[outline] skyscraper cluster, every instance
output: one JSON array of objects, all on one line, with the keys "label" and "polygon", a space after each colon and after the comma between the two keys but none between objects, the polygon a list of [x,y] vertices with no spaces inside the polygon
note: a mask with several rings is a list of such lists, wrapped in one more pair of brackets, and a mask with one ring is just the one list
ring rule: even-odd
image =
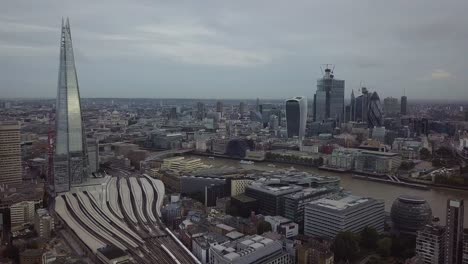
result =
[{"label": "skyscraper cluster", "polygon": [[380,98],[376,92],[369,92],[366,87],[361,87],[361,94],[357,97],[354,96],[354,91],[352,91],[351,98],[350,109],[349,113],[350,115],[348,119],[349,121],[353,121],[367,123],[369,128],[379,127],[383,125],[383,110],[380,102]]}]

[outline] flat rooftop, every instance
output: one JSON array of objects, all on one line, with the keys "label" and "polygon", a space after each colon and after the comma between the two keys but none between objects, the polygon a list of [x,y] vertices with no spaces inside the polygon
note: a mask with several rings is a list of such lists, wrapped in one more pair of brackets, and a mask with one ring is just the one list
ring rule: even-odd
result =
[{"label": "flat rooftop", "polygon": [[341,211],[346,210],[373,200],[372,198],[368,198],[352,195],[347,195],[342,195],[332,198],[324,198],[317,200],[309,202],[309,205],[325,208],[336,211]]}]

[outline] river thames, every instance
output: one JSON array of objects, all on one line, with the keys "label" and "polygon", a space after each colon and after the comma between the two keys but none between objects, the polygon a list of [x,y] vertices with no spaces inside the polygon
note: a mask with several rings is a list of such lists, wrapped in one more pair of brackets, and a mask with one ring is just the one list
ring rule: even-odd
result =
[{"label": "river thames", "polygon": [[[341,186],[356,195],[370,197],[377,199],[381,199],[385,201],[385,210],[389,212],[393,202],[399,195],[409,195],[421,197],[428,201],[432,209],[433,217],[440,217],[440,224],[445,224],[447,199],[452,198],[463,199],[468,201],[468,191],[448,189],[437,188],[426,190],[415,189],[376,182],[356,179],[352,178],[351,173],[339,173],[319,170],[315,168],[305,167],[306,166],[292,165],[296,169],[322,175],[337,176],[341,178]],[[203,163],[217,167],[224,166],[251,169],[266,170],[271,171],[276,169],[266,165],[270,162],[257,162],[251,165],[246,165],[240,164],[238,160],[225,159],[221,158],[210,159],[206,157],[192,156],[202,159]],[[464,214],[464,225],[468,228],[468,207]],[[275,163],[277,169],[282,168],[288,168],[292,167],[291,165]]]}]

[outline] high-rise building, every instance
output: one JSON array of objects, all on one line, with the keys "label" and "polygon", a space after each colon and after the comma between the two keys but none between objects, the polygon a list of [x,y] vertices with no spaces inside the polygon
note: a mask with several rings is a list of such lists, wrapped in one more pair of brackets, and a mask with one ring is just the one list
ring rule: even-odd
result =
[{"label": "high-rise building", "polygon": [[68,18],[66,24],[62,23],[60,50],[60,60],[58,84],[58,92],[56,104],[56,137],[54,163],[54,175],[53,184],[55,193],[68,191],[73,184],[79,184],[83,182],[87,179],[88,173],[86,143],[82,121],[80,97],[78,82],[74,59],[71,34]]},{"label": "high-rise building", "polygon": [[368,91],[366,87],[361,87],[361,92],[362,94],[355,99],[355,108],[354,121],[363,122],[367,122],[368,108],[369,108],[370,98],[371,94]]},{"label": "high-rise building", "polygon": [[16,122],[0,122],[0,184],[16,184],[21,183],[22,179],[21,154],[21,149],[20,145],[21,143],[20,130],[20,125]]},{"label": "high-rise building", "polygon": [[401,107],[400,111],[401,115],[406,115],[407,113],[407,98],[406,96],[402,96],[401,99],[401,103],[400,107]]},{"label": "high-rise building", "polygon": [[223,102],[219,101],[216,103],[216,112],[222,113],[223,111]]},{"label": "high-rise building", "polygon": [[350,121],[351,121],[351,105],[347,105],[346,107],[345,105],[345,109],[344,122],[346,123]]},{"label": "high-rise building", "polygon": [[444,249],[445,237],[445,228],[441,226],[437,225],[427,225],[422,229],[417,232],[415,253],[422,261],[423,263],[430,264],[437,264],[444,263],[444,255],[445,247]]},{"label": "high-rise building", "polygon": [[317,89],[316,93],[314,97],[314,121],[322,121],[331,118],[336,120],[340,123],[343,122],[344,110],[344,99],[345,81],[343,80],[335,79],[332,70],[327,67],[325,70],[325,74],[322,78],[317,80]]},{"label": "high-rise building", "polygon": [[246,110],[245,108],[245,104],[244,102],[240,102],[239,107],[239,114],[243,115],[244,114]]},{"label": "high-rise building", "polygon": [[383,109],[386,116],[389,116],[398,114],[400,111],[399,103],[397,98],[389,97],[388,97],[384,99],[384,109]]},{"label": "high-rise building", "polygon": [[353,89],[351,95],[350,108],[350,112],[349,121],[355,121],[356,109],[356,99],[354,94],[354,90]]},{"label": "high-rise building", "polygon": [[87,149],[88,159],[89,169],[89,173],[96,173],[99,169],[99,144],[97,140],[93,139],[88,139],[87,142]]},{"label": "high-rise building", "polygon": [[445,264],[462,264],[463,240],[463,232],[464,210],[464,204],[463,200],[448,199],[447,204],[447,212],[445,240]]},{"label": "high-rise building", "polygon": [[377,92],[373,92],[370,98],[370,100],[368,112],[368,119],[367,123],[369,128],[379,127],[383,125],[383,114],[379,96],[378,96]]},{"label": "high-rise building", "polygon": [[196,116],[198,120],[202,120],[206,117],[206,113],[205,104],[201,102],[197,102],[197,107]]},{"label": "high-rise building", "polygon": [[297,136],[299,139],[303,139],[305,135],[306,124],[307,120],[307,101],[306,97],[300,96],[286,100],[286,113],[287,131],[288,137],[293,137]]},{"label": "high-rise building", "polygon": [[464,230],[463,241],[463,251],[462,264],[468,264],[468,230],[466,229]]}]

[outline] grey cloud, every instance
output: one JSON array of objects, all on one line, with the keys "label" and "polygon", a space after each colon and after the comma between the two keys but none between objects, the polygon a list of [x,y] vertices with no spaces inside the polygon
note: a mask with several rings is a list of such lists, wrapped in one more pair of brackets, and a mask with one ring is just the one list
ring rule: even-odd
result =
[{"label": "grey cloud", "polygon": [[468,62],[462,57],[468,44],[467,24],[468,18],[464,13],[468,6],[466,1],[441,2],[437,0],[352,1],[342,0],[324,2],[300,0],[291,2],[271,0],[247,1],[186,0],[182,1],[123,0],[103,1],[18,0],[3,3],[0,12],[0,94],[5,97],[28,96],[55,96],[60,23],[61,16],[70,16],[76,61],[82,95],[86,97],[175,97],[286,98],[298,94],[313,97],[316,79],[320,77],[320,65],[324,63],[336,63],[335,76],[346,80],[347,95],[364,80],[382,96],[400,96],[405,87],[409,97],[436,97],[441,86],[450,86],[446,96],[452,98],[468,98],[465,85]]}]

